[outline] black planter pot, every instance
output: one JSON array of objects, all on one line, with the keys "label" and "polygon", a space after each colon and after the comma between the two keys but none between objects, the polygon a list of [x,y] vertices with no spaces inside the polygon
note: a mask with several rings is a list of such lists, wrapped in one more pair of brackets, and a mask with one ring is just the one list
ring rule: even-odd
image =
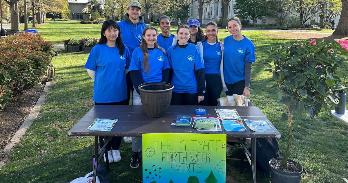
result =
[{"label": "black planter pot", "polygon": [[147,116],[155,118],[161,117],[161,116],[167,109],[170,104],[172,95],[172,91],[174,87],[174,86],[170,84],[160,83],[147,83],[149,84],[144,84],[139,86],[139,90],[142,104],[144,110]]},{"label": "black planter pot", "polygon": [[339,99],[339,103],[336,105],[335,110],[336,114],[343,114],[341,115],[345,114],[346,108],[346,94],[344,90],[340,90],[342,91],[339,91],[338,95]]},{"label": "black planter pot", "polygon": [[80,48],[80,46],[78,45],[67,45],[67,52],[77,52],[81,51]]},{"label": "black planter pot", "polygon": [[300,183],[301,181],[301,175],[303,171],[303,170],[302,166],[298,163],[291,160],[288,160],[288,163],[291,163],[295,165],[300,170],[297,172],[291,172],[283,170],[280,168],[276,166],[273,165],[277,164],[281,164],[280,163],[281,160],[277,159],[271,159],[269,163],[271,168],[271,183]]}]

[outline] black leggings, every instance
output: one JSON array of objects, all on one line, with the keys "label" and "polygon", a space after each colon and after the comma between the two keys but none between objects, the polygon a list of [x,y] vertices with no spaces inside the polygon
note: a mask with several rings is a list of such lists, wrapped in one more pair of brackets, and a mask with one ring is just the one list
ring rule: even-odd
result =
[{"label": "black leggings", "polygon": [[173,92],[172,94],[171,105],[197,105],[198,103],[198,98],[197,94],[183,93],[177,93]]},{"label": "black leggings", "polygon": [[231,96],[234,94],[241,95],[242,95],[245,87],[245,82],[244,80],[231,84],[227,84],[226,82],[226,86],[228,90],[227,92],[226,90],[226,95]]},{"label": "black leggings", "polygon": [[218,103],[217,100],[219,98],[223,87],[222,86],[222,82],[220,74],[207,74],[205,75],[206,83],[206,92],[204,102],[205,105],[212,106],[217,106]]},{"label": "black leggings", "polygon": [[[120,146],[122,139],[122,137],[118,137],[119,136],[115,137],[112,137],[111,141],[109,143],[106,148],[107,151],[112,150],[110,149],[114,150],[118,150]],[[95,105],[128,105],[128,99],[125,100],[120,102],[104,103],[99,103],[95,102]],[[99,143],[100,149],[104,144],[104,140],[108,137],[104,137],[103,136],[99,137]]]}]

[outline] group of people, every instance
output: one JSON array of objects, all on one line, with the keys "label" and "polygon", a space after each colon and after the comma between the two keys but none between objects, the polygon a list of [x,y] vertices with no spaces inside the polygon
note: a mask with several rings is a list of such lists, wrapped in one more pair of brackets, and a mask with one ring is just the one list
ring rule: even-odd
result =
[{"label": "group of people", "polygon": [[[235,17],[228,20],[227,28],[230,34],[220,43],[218,39],[218,27],[216,23],[212,22],[207,23],[205,29],[205,35],[198,19],[189,19],[185,25],[179,25],[175,36],[170,31],[171,25],[170,18],[166,16],[160,16],[159,21],[161,31],[160,33],[153,27],[148,27],[143,21],[141,15],[141,4],[137,1],[132,1],[129,5],[123,20],[117,23],[111,20],[105,21],[102,26],[100,42],[92,49],[85,66],[89,75],[94,81],[94,93],[93,98],[95,105],[130,105],[133,92],[136,96],[138,86],[144,83],[163,82],[170,83],[174,86],[171,105],[205,105],[216,106],[219,97],[225,87],[227,96],[235,94],[250,96],[251,65],[255,60],[255,48],[251,40],[244,36],[241,32],[242,25],[239,19]],[[108,147],[107,158],[110,162],[118,162],[121,158],[119,149],[122,137],[113,137]],[[141,138],[132,138],[132,156],[130,164],[131,168],[137,168],[141,162]],[[99,140],[103,143],[103,137]]]}]

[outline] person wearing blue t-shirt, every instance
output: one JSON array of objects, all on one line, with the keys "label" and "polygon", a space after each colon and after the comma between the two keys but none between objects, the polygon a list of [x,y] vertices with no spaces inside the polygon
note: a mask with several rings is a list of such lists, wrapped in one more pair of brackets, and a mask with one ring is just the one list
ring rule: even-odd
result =
[{"label": "person wearing blue t-shirt", "polygon": [[146,27],[146,25],[144,22],[142,17],[140,16],[141,12],[141,4],[137,1],[131,1],[128,6],[127,13],[123,16],[123,20],[119,22],[118,23],[121,29],[122,34],[121,35],[122,40],[124,44],[128,47],[131,53],[132,53],[134,49],[140,45],[141,41],[141,36],[143,32]]},{"label": "person wearing blue t-shirt", "polygon": [[[169,78],[169,65],[167,57],[164,50],[158,46],[157,41],[157,29],[149,27],[144,30],[142,37],[142,41],[140,47],[136,48],[133,52],[129,70],[134,87],[138,90],[138,85],[145,83],[149,83],[168,82]],[[137,137],[132,139],[132,157],[130,165],[131,168],[138,168],[141,161],[141,138]]]},{"label": "person wearing blue t-shirt", "polygon": [[[85,65],[88,73],[94,82],[93,99],[96,105],[128,105],[127,96],[126,73],[127,66],[129,65],[130,55],[129,50],[124,45],[119,35],[120,33],[120,28],[113,20],[108,20],[103,23],[101,31],[101,37],[98,44],[93,47]],[[117,162],[121,160],[119,149],[122,137],[113,137],[107,148],[107,156],[104,155],[104,160],[108,159],[109,162]],[[102,148],[105,137],[101,137],[99,140]]]},{"label": "person wearing blue t-shirt", "polygon": [[241,23],[238,17],[233,17],[228,22],[228,30],[231,35],[225,38],[224,41],[223,67],[223,73],[224,81],[228,90],[225,95],[232,95],[234,94],[243,95],[249,98],[250,94],[251,66],[251,64],[255,62],[255,47],[252,41],[246,37],[241,33]]},{"label": "person wearing blue t-shirt", "polygon": [[198,50],[194,44],[188,43],[189,37],[190,37],[189,28],[187,25],[180,25],[177,31],[177,44],[174,46],[169,48],[167,53],[170,65],[172,72],[171,84],[175,85],[174,86],[171,104],[174,105],[195,105],[199,103],[204,100],[205,87],[204,70],[204,64]]},{"label": "person wearing blue t-shirt", "polygon": [[[118,22],[118,26],[119,25],[121,30],[121,34],[120,34],[123,42],[129,49],[129,50],[132,55],[133,50],[140,45],[142,34],[145,28],[146,28],[146,24],[144,22],[142,17],[140,16],[141,12],[141,5],[139,1],[136,0],[129,2],[127,12],[124,16],[122,21]],[[128,73],[126,79],[128,88],[127,92],[129,101],[133,104],[134,101],[134,97],[138,96],[134,96],[133,89],[133,84],[131,83],[131,79],[129,74]],[[132,97],[133,99],[131,99],[131,95]]]},{"label": "person wearing blue t-shirt", "polygon": [[206,26],[206,41],[203,42],[203,57],[205,69],[206,91],[205,104],[211,106],[215,106],[218,104],[217,100],[220,96],[222,89],[222,82],[221,78],[220,69],[222,57],[222,46],[220,42],[219,43],[217,38],[218,32],[218,28],[216,22],[209,22]]},{"label": "person wearing blue t-shirt", "polygon": [[164,15],[159,18],[159,23],[161,31],[157,38],[157,42],[159,46],[166,50],[168,50],[168,48],[176,44],[176,40],[175,35],[171,34],[170,31],[171,24],[170,19],[169,17]]}]

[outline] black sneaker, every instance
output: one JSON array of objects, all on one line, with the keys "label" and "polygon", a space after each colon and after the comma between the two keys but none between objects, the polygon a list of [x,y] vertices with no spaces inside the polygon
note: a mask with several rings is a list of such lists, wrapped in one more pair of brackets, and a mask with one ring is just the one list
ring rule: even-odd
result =
[{"label": "black sneaker", "polygon": [[130,165],[131,168],[138,168],[140,164],[139,152],[133,152],[132,155]]}]

